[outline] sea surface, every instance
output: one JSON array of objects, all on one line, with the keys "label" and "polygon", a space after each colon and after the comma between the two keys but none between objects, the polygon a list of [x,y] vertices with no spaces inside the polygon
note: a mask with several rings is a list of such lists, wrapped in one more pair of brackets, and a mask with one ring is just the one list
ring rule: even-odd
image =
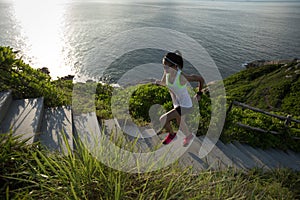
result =
[{"label": "sea surface", "polygon": [[[118,3],[110,2],[54,0],[55,1],[21,0],[9,1],[0,0],[0,46],[12,46],[16,50],[20,50],[19,55],[28,63],[35,68],[48,67],[53,79],[70,74],[76,75],[76,80],[85,77],[99,80],[104,78],[112,82],[117,82],[123,75],[139,66],[144,66],[146,70],[135,70],[136,74],[141,74],[150,78],[156,78],[161,75],[162,68],[150,67],[155,64],[160,65],[162,57],[167,51],[181,50],[181,52],[194,53],[197,59],[197,51],[190,47],[184,42],[179,43],[174,37],[170,43],[168,31],[175,32],[195,41],[205,50],[214,62],[222,77],[224,78],[243,69],[242,63],[259,59],[272,60],[300,58],[300,1],[284,2],[218,1],[174,1],[158,2]],[[184,70],[191,72],[196,71],[187,59],[185,60],[186,66]],[[154,39],[150,30],[161,31],[161,35],[158,34],[157,40]],[[161,41],[164,37],[168,43],[166,49],[162,48]],[[134,49],[135,41],[147,44],[141,47],[137,45]],[[138,39],[137,34],[144,33],[144,38]],[[124,50],[124,45],[129,48],[129,52]],[[104,66],[98,63],[108,63]]]}]

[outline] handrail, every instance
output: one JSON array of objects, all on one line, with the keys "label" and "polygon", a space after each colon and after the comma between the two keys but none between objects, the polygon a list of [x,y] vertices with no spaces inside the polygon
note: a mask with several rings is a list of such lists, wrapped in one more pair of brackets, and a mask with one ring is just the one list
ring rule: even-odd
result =
[{"label": "handrail", "polygon": [[[285,120],[285,126],[287,127],[289,126],[291,122],[300,123],[300,120],[293,119],[291,116],[291,115],[286,116],[282,116],[270,113],[265,111],[248,105],[237,101],[232,101],[232,102],[229,106],[228,111],[227,109],[226,115],[228,115],[234,105],[251,110],[255,112],[257,112],[273,117],[277,118],[281,120]],[[240,122],[235,123],[240,127],[264,133],[270,133],[274,135],[278,135],[282,134],[282,133],[274,131],[270,131],[262,129],[257,127],[253,127],[248,125],[243,124]],[[300,140],[300,137],[290,137],[296,140]]]},{"label": "handrail", "polygon": [[257,112],[268,115],[272,117],[273,117],[283,120],[289,120],[293,122],[300,123],[300,120],[292,119],[290,115],[287,116],[287,117],[274,114],[267,112],[257,108],[252,107],[248,105],[237,101],[236,101],[231,102],[235,105],[249,109],[254,111]]}]

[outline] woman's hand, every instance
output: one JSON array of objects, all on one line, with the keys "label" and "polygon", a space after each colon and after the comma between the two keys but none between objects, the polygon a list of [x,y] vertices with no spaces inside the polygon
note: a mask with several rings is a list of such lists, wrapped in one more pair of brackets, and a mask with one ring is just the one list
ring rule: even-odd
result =
[{"label": "woman's hand", "polygon": [[201,99],[201,95],[197,94],[194,96],[194,98],[196,101],[200,101]]},{"label": "woman's hand", "polygon": [[153,83],[156,85],[161,86],[165,86],[164,82],[160,81],[162,80],[157,80]]},{"label": "woman's hand", "polygon": [[161,83],[161,81],[159,80],[157,80],[153,83],[156,85],[160,85]]},{"label": "woman's hand", "polygon": [[195,100],[200,101],[203,93],[203,90],[201,90],[197,92],[195,96],[194,95]]}]

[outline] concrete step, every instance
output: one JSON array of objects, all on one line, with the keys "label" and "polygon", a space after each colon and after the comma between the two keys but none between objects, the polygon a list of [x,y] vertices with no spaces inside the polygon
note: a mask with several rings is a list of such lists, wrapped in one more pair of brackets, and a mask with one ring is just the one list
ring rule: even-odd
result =
[{"label": "concrete step", "polygon": [[114,144],[115,145],[121,148],[122,148],[129,150],[138,151],[136,146],[135,145],[134,150],[129,148],[130,149],[126,149],[128,148],[125,146],[129,146],[129,144],[132,144],[131,140],[127,137],[126,137],[121,128],[117,120],[113,119],[103,120],[103,129],[105,134]]},{"label": "concrete step", "polygon": [[294,161],[296,164],[296,165],[300,167],[300,156],[299,152],[298,154],[293,151],[289,150],[288,149],[286,153],[290,156],[291,156],[291,157]]},{"label": "concrete step", "polygon": [[[201,146],[201,142],[196,136],[187,148],[183,146],[183,141],[185,137],[185,135],[180,131],[178,131],[176,136],[173,141],[169,144],[168,145],[164,145],[162,144],[162,140],[168,135],[166,134],[154,135],[155,131],[151,128],[152,134],[151,132],[153,144],[154,143],[158,145],[154,148],[158,148],[158,152],[162,149],[168,149],[169,153],[167,154],[166,160],[168,163],[169,159],[167,157],[176,158],[174,161],[178,161],[180,167],[184,170],[188,169],[191,173],[197,173],[204,170],[209,168],[208,164],[202,159],[199,158],[199,150]],[[164,156],[166,155],[161,155]]]},{"label": "concrete step", "polygon": [[255,164],[249,156],[244,153],[237,147],[232,143],[227,144],[227,146],[232,149],[230,150],[235,153],[230,157],[234,160],[233,161],[237,163],[247,169],[255,168],[256,166]]},{"label": "concrete step", "polygon": [[294,161],[295,160],[291,160],[289,155],[287,154],[282,151],[277,150],[273,149],[269,149],[265,151],[270,154],[272,157],[278,161],[279,161],[280,165],[280,168],[284,167],[285,168],[289,168],[295,170],[299,170],[299,168]]},{"label": "concrete step", "polygon": [[280,164],[278,160],[274,159],[271,155],[264,150],[259,148],[256,148],[254,149],[264,157],[266,161],[264,162],[267,162],[272,169],[276,169],[279,168]]},{"label": "concrete step", "polygon": [[37,99],[28,99],[16,100],[12,101],[11,105],[3,121],[1,122],[0,129],[2,133],[7,133],[12,132],[14,136],[20,136],[20,140],[27,140],[27,144],[32,144],[35,140],[36,133],[40,131],[43,114],[43,109],[44,105],[43,102],[43,98],[39,98]]},{"label": "concrete step", "polygon": [[232,153],[232,147],[231,149],[230,144],[226,144],[226,146],[222,141],[218,140],[218,141],[215,145],[215,146],[212,151],[216,156],[218,158],[224,163],[227,168],[230,167],[234,169],[246,169],[246,167],[245,167],[238,162],[237,159],[234,159],[233,155],[235,155],[233,151]]},{"label": "concrete step", "polygon": [[138,152],[146,152],[150,151],[148,144],[146,142],[142,133],[142,131],[139,127],[132,123],[130,123],[126,122],[128,123],[119,124],[119,128],[122,130],[124,135],[131,144],[133,144],[135,143],[137,151]]},{"label": "concrete step", "polygon": [[184,170],[186,170],[188,167],[190,171],[192,173],[198,173],[209,168],[209,166],[195,154],[191,152],[185,152],[179,159],[178,161],[180,165],[180,167]]},{"label": "concrete step", "polygon": [[3,120],[5,115],[6,115],[12,101],[12,92],[10,91],[3,91],[5,92],[0,92],[0,123]]},{"label": "concrete step", "polygon": [[157,149],[161,146],[163,145],[162,142],[162,141],[158,136],[154,129],[150,128],[146,128],[142,131],[142,135],[145,141],[145,142],[148,146],[148,147],[151,151],[155,151]]},{"label": "concrete step", "polygon": [[113,119],[109,119],[107,120],[103,120],[103,124],[105,132],[106,135],[110,135],[114,133],[117,133],[119,131],[119,127],[117,122]]},{"label": "concrete step", "polygon": [[296,160],[298,159],[293,158],[295,157],[289,154],[285,151],[281,150],[277,150],[276,148],[276,152],[277,151],[282,155],[284,156],[282,157],[287,157],[288,161],[288,162],[291,166],[291,168],[297,171],[300,171],[300,165],[299,161],[297,164]]},{"label": "concrete step", "polygon": [[73,115],[73,132],[75,140],[75,144],[74,149],[79,148],[78,143],[81,141],[90,150],[95,150],[99,148],[99,142],[103,132],[104,132],[100,126],[95,112],[93,112],[89,113],[77,114]]},{"label": "concrete step", "polygon": [[149,152],[150,150],[150,146],[155,144],[149,143],[151,141],[146,141],[143,134],[150,134],[149,129],[148,132],[143,133],[141,128],[137,126],[131,122],[127,121],[120,121],[115,119],[111,119],[109,120],[105,120],[104,123],[106,128],[106,132],[109,134],[115,134],[115,143],[117,138],[118,138],[118,143],[123,143],[118,145],[121,145],[123,149],[125,147],[134,152]]},{"label": "concrete step", "polygon": [[40,136],[39,134],[39,139],[42,145],[51,151],[58,151],[62,153],[68,153],[68,149],[66,143],[67,141],[69,147],[72,152],[73,148],[73,140],[72,119],[72,115],[71,108],[69,107],[59,107],[57,108],[49,108],[44,110],[44,115],[42,125],[42,130]]},{"label": "concrete step", "polygon": [[265,159],[263,155],[250,146],[245,144],[242,144],[236,141],[234,141],[233,144],[237,147],[245,154],[250,158],[251,158],[257,167],[263,169],[267,170],[272,169],[272,165],[269,163],[267,159]]},{"label": "concrete step", "polygon": [[267,149],[263,151],[268,155],[274,160],[274,164],[276,165],[276,168],[287,168],[287,167],[282,160],[281,155],[277,152],[272,149]]},{"label": "concrete step", "polygon": [[[155,130],[150,128],[144,127],[139,127],[135,126],[131,123],[119,123],[114,120],[105,120],[104,123],[107,128],[107,131],[116,133],[126,136],[126,142],[132,144],[132,141],[136,140],[136,137],[138,137],[141,139],[137,141],[138,151],[136,152],[142,153],[146,153],[157,150],[161,148],[170,148],[170,154],[174,153],[171,149],[176,150],[180,149],[187,150],[180,156],[179,161],[181,167],[185,169],[187,167],[193,167],[190,169],[194,172],[198,172],[203,170],[207,168],[207,166],[201,159],[196,156],[196,151],[192,153],[191,149],[183,149],[186,148],[182,146],[183,136],[182,134],[178,134],[175,140],[171,144],[167,145],[163,145],[161,140],[156,134]],[[199,145],[194,143],[190,146],[194,146],[194,148],[199,150]],[[136,134],[136,136],[129,135],[127,134]],[[166,161],[167,163],[168,157]],[[143,146],[146,145],[146,147]],[[177,156],[173,155],[171,156]],[[161,155],[164,156],[166,155]]]},{"label": "concrete step", "polygon": [[228,163],[228,166],[238,169],[245,169],[243,165],[239,165],[241,164],[235,162],[234,159],[233,160],[231,156],[227,156],[233,154],[232,150],[233,149],[229,147],[231,146],[226,145],[222,142],[219,140],[216,144],[217,147],[221,150],[221,154],[223,154],[222,156],[222,160],[226,159],[227,160],[226,163]]},{"label": "concrete step", "polygon": [[209,168],[213,170],[221,170],[226,169],[229,167],[233,167],[234,165],[231,159],[230,159],[220,150],[219,145],[215,145],[209,152],[209,148],[212,144],[210,140],[202,136],[195,139],[194,142],[197,146],[194,145],[190,147],[189,152],[190,150],[193,154],[198,156],[201,148],[202,153],[206,154],[206,156],[201,159],[208,167]]},{"label": "concrete step", "polygon": [[[200,164],[198,162],[196,157],[196,159],[187,154],[185,155],[187,148],[182,145],[184,135],[181,133],[177,134],[177,135],[173,142],[168,145],[162,145],[162,141],[156,134],[154,129],[147,127],[137,127],[130,123],[125,124],[121,122],[122,126],[117,122],[113,120],[105,120],[104,123],[107,128],[107,130],[124,136],[129,146],[133,144],[132,142],[139,138],[136,145],[137,149],[134,149],[135,151],[130,150],[131,153],[139,153],[132,156],[132,162],[140,166],[144,165],[143,161],[146,163],[151,162],[150,166],[155,163],[162,163],[160,165],[168,165],[174,163],[178,158],[182,164],[183,161],[186,164],[180,166],[184,168],[188,167],[193,166],[192,169],[202,170],[205,168]],[[147,156],[150,156],[151,160],[147,160]],[[147,155],[143,153],[151,153]],[[134,162],[139,161],[139,164]],[[145,168],[150,167],[148,166],[144,166]],[[131,135],[129,134],[138,134],[136,135]],[[122,145],[123,150],[125,149]],[[146,146],[144,149],[144,144]]]},{"label": "concrete step", "polygon": [[[201,142],[196,136],[189,147],[184,147],[187,148],[184,153],[179,159],[179,163],[183,169],[187,169],[185,168],[190,167],[193,173],[194,172],[199,172],[210,167],[204,160],[205,159],[200,159],[198,155],[199,155],[199,150],[201,146],[202,143]],[[182,145],[182,141],[180,141],[180,145]],[[182,148],[181,146],[180,148]]]}]

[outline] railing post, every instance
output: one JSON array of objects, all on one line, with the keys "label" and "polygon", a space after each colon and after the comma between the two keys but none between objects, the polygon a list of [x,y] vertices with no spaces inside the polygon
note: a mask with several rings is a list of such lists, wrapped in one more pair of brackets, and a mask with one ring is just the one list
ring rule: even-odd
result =
[{"label": "railing post", "polygon": [[221,135],[223,135],[227,120],[228,115],[232,108],[233,104],[234,101],[232,101],[229,106],[226,112],[225,123],[222,130]]},{"label": "railing post", "polygon": [[292,116],[291,115],[287,115],[287,117],[284,123],[285,127],[287,127],[291,124],[291,120]]},{"label": "railing post", "polygon": [[229,106],[226,112],[226,119],[227,117],[227,116],[231,110],[233,105],[234,101],[232,101]]},{"label": "railing post", "polygon": [[291,124],[292,116],[291,115],[287,115],[286,119],[284,123],[285,129],[285,137],[287,138],[291,137],[289,129],[289,127]]}]

